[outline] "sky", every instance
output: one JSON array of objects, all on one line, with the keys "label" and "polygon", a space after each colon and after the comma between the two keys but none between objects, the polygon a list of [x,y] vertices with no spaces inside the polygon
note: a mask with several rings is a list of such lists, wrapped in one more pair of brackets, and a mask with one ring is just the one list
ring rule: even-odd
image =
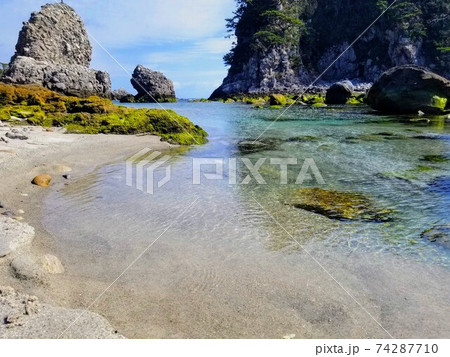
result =
[{"label": "sky", "polygon": [[[72,0],[64,0],[68,5],[72,6],[85,22],[93,49],[93,57],[91,68],[106,71],[111,75],[113,89],[124,88],[135,94],[130,82],[130,74],[139,63],[153,70],[161,71],[174,82],[178,98],[198,98],[207,97],[221,84],[227,73],[227,69],[223,62],[223,57],[231,47],[233,39],[225,38],[227,34],[225,19],[231,17],[235,7],[235,0]],[[24,21],[28,20],[32,12],[40,10],[40,6],[51,1],[47,0],[0,0],[0,62],[8,62],[13,54],[18,35]],[[107,53],[108,51],[120,64],[116,63]]]}]

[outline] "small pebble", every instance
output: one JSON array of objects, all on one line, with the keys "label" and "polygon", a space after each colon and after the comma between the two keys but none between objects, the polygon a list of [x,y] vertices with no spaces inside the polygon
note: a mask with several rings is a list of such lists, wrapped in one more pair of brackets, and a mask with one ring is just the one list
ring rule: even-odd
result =
[{"label": "small pebble", "polygon": [[39,175],[35,177],[32,181],[32,184],[42,187],[49,187],[51,182],[52,178],[50,175],[44,174],[43,175]]},{"label": "small pebble", "polygon": [[61,176],[63,177],[63,178],[67,180],[70,180],[72,178],[70,174],[65,174]]},{"label": "small pebble", "polygon": [[24,214],[25,213],[24,210],[21,209],[16,212],[19,214]]},{"label": "small pebble", "polygon": [[294,334],[291,334],[283,336],[283,339],[293,339],[297,336]]}]

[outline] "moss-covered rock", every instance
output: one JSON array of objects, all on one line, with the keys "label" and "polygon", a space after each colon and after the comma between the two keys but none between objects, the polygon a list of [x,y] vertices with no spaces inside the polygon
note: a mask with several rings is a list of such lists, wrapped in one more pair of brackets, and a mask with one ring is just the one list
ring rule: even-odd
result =
[{"label": "moss-covered rock", "polygon": [[258,140],[252,139],[245,140],[238,142],[237,146],[238,150],[242,153],[253,153],[262,151],[273,150],[276,146],[278,143],[278,141],[274,139],[268,138],[263,138]]},{"label": "moss-covered rock", "polygon": [[393,211],[388,209],[380,209],[374,206],[370,199],[359,193],[347,192],[342,192],[317,188],[305,188],[301,189],[296,189],[290,196],[287,203],[297,208],[316,213],[327,217],[331,219],[344,220],[357,220],[377,222],[382,222],[391,221]]},{"label": "moss-covered rock", "polygon": [[59,126],[67,128],[68,132],[95,134],[99,133],[112,134],[127,134],[150,133],[161,136],[163,140],[183,145],[196,144],[202,144],[207,142],[207,134],[203,129],[171,110],[153,109],[138,109],[114,105],[110,100],[93,96],[88,98],[81,98],[64,96],[41,87],[29,85],[11,85],[0,83],[0,120],[9,120],[13,117],[26,119],[29,124],[47,127],[54,126]]},{"label": "moss-covered rock", "polygon": [[450,224],[443,224],[445,225],[440,225],[427,230],[422,233],[422,238],[431,243],[434,243],[443,247],[447,249],[450,249]]},{"label": "moss-covered rock", "polygon": [[259,97],[255,98],[249,97],[244,97],[242,100],[244,103],[249,104],[256,106],[262,106],[266,104],[266,102],[264,98]]},{"label": "moss-covered rock", "polygon": [[443,155],[426,155],[422,158],[422,162],[423,161],[434,163],[444,163],[450,161],[450,159],[447,157]]},{"label": "moss-covered rock", "polygon": [[286,96],[285,96],[281,94],[272,94],[269,101],[271,106],[284,106],[288,104],[288,100],[287,100]]},{"label": "moss-covered rock", "polygon": [[288,139],[288,142],[316,142],[320,141],[320,138],[315,136],[307,135],[303,136],[300,136],[292,137]]}]

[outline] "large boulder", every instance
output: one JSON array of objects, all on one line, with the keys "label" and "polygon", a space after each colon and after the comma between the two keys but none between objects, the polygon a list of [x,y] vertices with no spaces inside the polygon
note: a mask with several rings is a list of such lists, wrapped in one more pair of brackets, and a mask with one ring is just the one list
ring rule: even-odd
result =
[{"label": "large boulder", "polygon": [[327,90],[326,97],[326,104],[334,104],[339,105],[346,104],[352,95],[354,88],[353,84],[349,81],[341,81],[343,82],[338,82],[334,84]]},{"label": "large boulder", "polygon": [[406,65],[392,68],[383,74],[373,85],[368,94],[367,102],[373,109],[387,113],[410,114],[420,111],[431,114],[438,114],[444,112],[449,107],[450,89],[450,81],[442,77],[423,68],[411,65]]},{"label": "large boulder", "polygon": [[41,85],[49,89],[69,96],[86,97],[93,95],[109,98],[111,94],[111,81],[108,73],[87,68],[81,65],[64,65],[58,64],[54,65],[44,61],[38,61],[29,57],[17,57],[11,64],[9,69],[2,80],[7,83],[20,84],[36,84]]},{"label": "large boulder", "polygon": [[166,77],[163,73],[151,70],[141,65],[138,65],[132,75],[131,83],[138,93],[135,100],[142,102],[168,102],[176,101],[176,97],[173,82]]},{"label": "large boulder", "polygon": [[20,31],[15,54],[12,58],[8,69],[4,74],[2,80],[8,83],[23,84],[39,84],[50,89],[67,95],[84,96],[96,95],[110,97],[111,85],[109,74],[103,72],[89,69],[92,56],[92,47],[89,41],[87,32],[82,20],[71,7],[63,3],[54,3],[43,6],[39,12],[34,12]]}]

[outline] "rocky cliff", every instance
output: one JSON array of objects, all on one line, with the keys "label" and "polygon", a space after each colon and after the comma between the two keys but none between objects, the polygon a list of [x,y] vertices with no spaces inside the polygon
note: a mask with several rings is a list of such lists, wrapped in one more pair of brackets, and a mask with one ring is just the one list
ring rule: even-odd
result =
[{"label": "rocky cliff", "polygon": [[94,70],[89,68],[92,56],[92,47],[89,41],[87,32],[82,20],[70,6],[62,3],[44,5],[39,12],[34,12],[20,31],[15,54],[12,58],[8,69],[4,74],[2,80],[9,83],[24,84],[39,84],[50,89],[69,95],[81,96],[98,95],[106,97],[110,97],[111,83],[108,73]]},{"label": "rocky cliff", "polygon": [[[236,35],[237,41],[230,53],[225,56],[225,61],[230,67],[228,76],[211,97],[215,98],[238,94],[296,93],[304,86],[309,84],[321,73],[391,4],[393,0],[257,0],[251,1],[237,0],[238,8],[234,18],[228,20],[228,29]],[[375,25],[370,28],[325,74],[322,79],[329,82],[346,79],[362,82],[372,82],[386,70],[395,66],[409,64],[424,66],[444,76],[450,76],[450,3],[446,0],[426,0],[408,1],[398,0]]]}]

